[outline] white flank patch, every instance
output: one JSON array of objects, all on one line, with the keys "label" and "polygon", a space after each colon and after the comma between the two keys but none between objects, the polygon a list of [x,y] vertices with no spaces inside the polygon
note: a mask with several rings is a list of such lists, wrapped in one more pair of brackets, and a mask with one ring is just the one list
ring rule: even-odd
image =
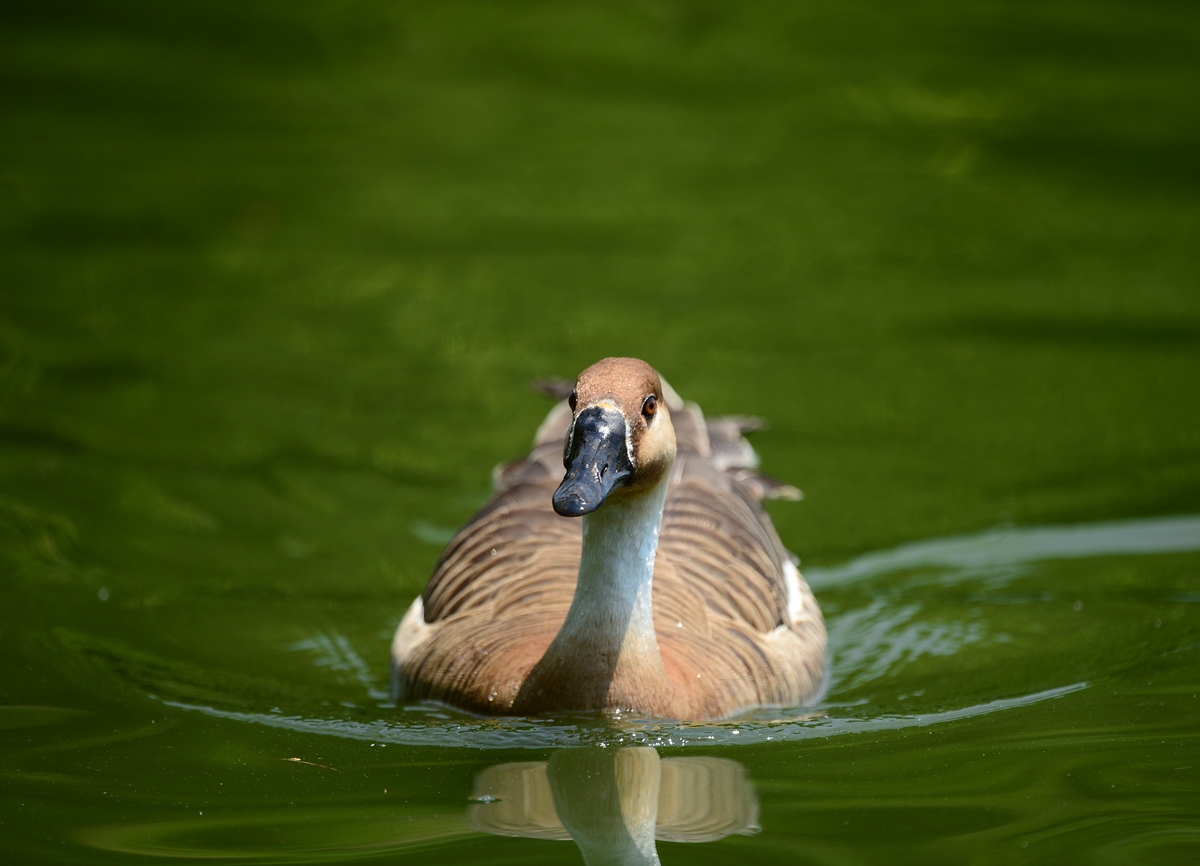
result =
[{"label": "white flank patch", "polygon": [[805,614],[806,593],[801,589],[801,576],[795,565],[789,560],[785,560],[783,570],[785,585],[787,593],[787,610],[789,621],[796,624]]}]

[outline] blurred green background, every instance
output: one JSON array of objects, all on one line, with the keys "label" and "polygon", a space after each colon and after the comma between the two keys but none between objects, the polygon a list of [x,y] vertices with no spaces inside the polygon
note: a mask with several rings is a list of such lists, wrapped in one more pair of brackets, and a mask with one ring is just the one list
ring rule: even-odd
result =
[{"label": "blurred green background", "polygon": [[[0,703],[87,713],[76,737],[31,721],[2,749],[0,846],[32,858],[76,857],[95,837],[68,828],[99,819],[103,773],[70,782],[97,724],[140,733],[150,712],[196,747],[187,770],[142,733],[125,759],[131,792],[153,776],[213,778],[205,745],[235,739],[247,753],[269,751],[267,729],[148,709],[165,686],[253,712],[335,706],[384,724],[397,713],[359,694],[386,682],[388,635],[452,532],[487,496],[492,465],[522,453],[548,404],[526,387],[536,376],[571,376],[603,355],[643,356],[709,414],[748,413],[771,421],[755,440],[767,471],[805,489],[806,502],[772,509],[784,542],[819,569],[911,541],[998,527],[1157,518],[1200,512],[1200,13],[1193,2],[637,2],[49,2],[5,4],[0,28]],[[941,677],[940,708],[1072,683],[1106,681],[1165,653],[1184,663],[1172,701],[1196,692],[1198,543],[1187,553],[1036,573],[1016,606],[985,614],[978,660],[947,652],[864,691],[829,694],[864,715],[896,711],[895,695]],[[756,857],[884,857],[883,843],[851,834],[773,842],[767,824]],[[333,682],[294,648],[321,634],[351,642],[361,665]],[[1113,592],[1105,617],[1078,632],[1042,608],[1103,585]],[[484,759],[447,748],[406,754],[413,803],[438,761],[473,767]],[[890,586],[840,590],[832,581],[821,598],[833,628]],[[913,614],[925,625],[964,617],[986,580]],[[1157,815],[1184,814],[1199,801],[1195,772],[1168,796]],[[799,814],[782,781],[759,792],[790,823]],[[914,847],[906,855],[992,862],[975,849]],[[918,770],[893,758],[877,774],[898,784]],[[125,819],[164,806],[165,798],[122,801]],[[1200,840],[1172,817],[1162,832],[1188,847]],[[1158,711],[1164,726],[1197,709],[1189,702]],[[837,683],[861,674],[833,648]],[[1006,636],[1013,653],[1002,666],[985,650]],[[1138,629],[1157,619],[1176,628],[1149,641]],[[15,817],[40,796],[44,824]],[[885,741],[855,757],[868,766],[891,748]],[[777,772],[778,758],[764,754],[749,775]],[[528,862],[537,846],[492,851]],[[1177,764],[1200,766],[1192,739]],[[947,817],[941,840],[968,832]]]}]

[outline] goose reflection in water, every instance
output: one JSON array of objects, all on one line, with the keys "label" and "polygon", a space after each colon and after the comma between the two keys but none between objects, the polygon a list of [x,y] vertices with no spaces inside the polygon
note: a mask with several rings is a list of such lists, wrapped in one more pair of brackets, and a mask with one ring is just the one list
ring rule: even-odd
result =
[{"label": "goose reflection in water", "polygon": [[575,840],[588,866],[607,864],[659,864],[655,841],[710,842],[735,834],[749,835],[758,832],[758,802],[745,768],[734,760],[709,757],[661,758],[654,748],[643,746],[619,748],[585,747],[559,750],[545,762],[506,763],[489,767],[478,774],[466,821],[475,829],[497,835],[556,840]]}]

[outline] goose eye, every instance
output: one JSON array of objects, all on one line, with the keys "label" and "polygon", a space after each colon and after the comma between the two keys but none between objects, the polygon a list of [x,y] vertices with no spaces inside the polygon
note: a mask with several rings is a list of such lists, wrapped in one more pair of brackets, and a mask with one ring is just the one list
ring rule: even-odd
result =
[{"label": "goose eye", "polygon": [[573,390],[568,398],[568,404],[571,411],[573,412],[576,410],[577,402],[577,393]]},{"label": "goose eye", "polygon": [[642,407],[642,414],[648,421],[652,418],[656,412],[657,408],[657,398],[652,394],[647,396]]}]

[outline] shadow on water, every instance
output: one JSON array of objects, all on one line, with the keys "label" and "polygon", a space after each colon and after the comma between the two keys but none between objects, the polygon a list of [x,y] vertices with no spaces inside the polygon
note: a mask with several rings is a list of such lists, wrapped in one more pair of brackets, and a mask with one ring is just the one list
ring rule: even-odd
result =
[{"label": "shadow on water", "polygon": [[758,801],[744,766],[734,760],[706,756],[663,758],[651,747],[602,748],[592,747],[557,750],[548,761],[507,763],[490,766],[477,775],[467,820],[474,829],[495,835],[557,840],[574,839],[586,864],[659,864],[655,840],[698,843],[716,841],[734,834],[750,835],[758,832]]}]

